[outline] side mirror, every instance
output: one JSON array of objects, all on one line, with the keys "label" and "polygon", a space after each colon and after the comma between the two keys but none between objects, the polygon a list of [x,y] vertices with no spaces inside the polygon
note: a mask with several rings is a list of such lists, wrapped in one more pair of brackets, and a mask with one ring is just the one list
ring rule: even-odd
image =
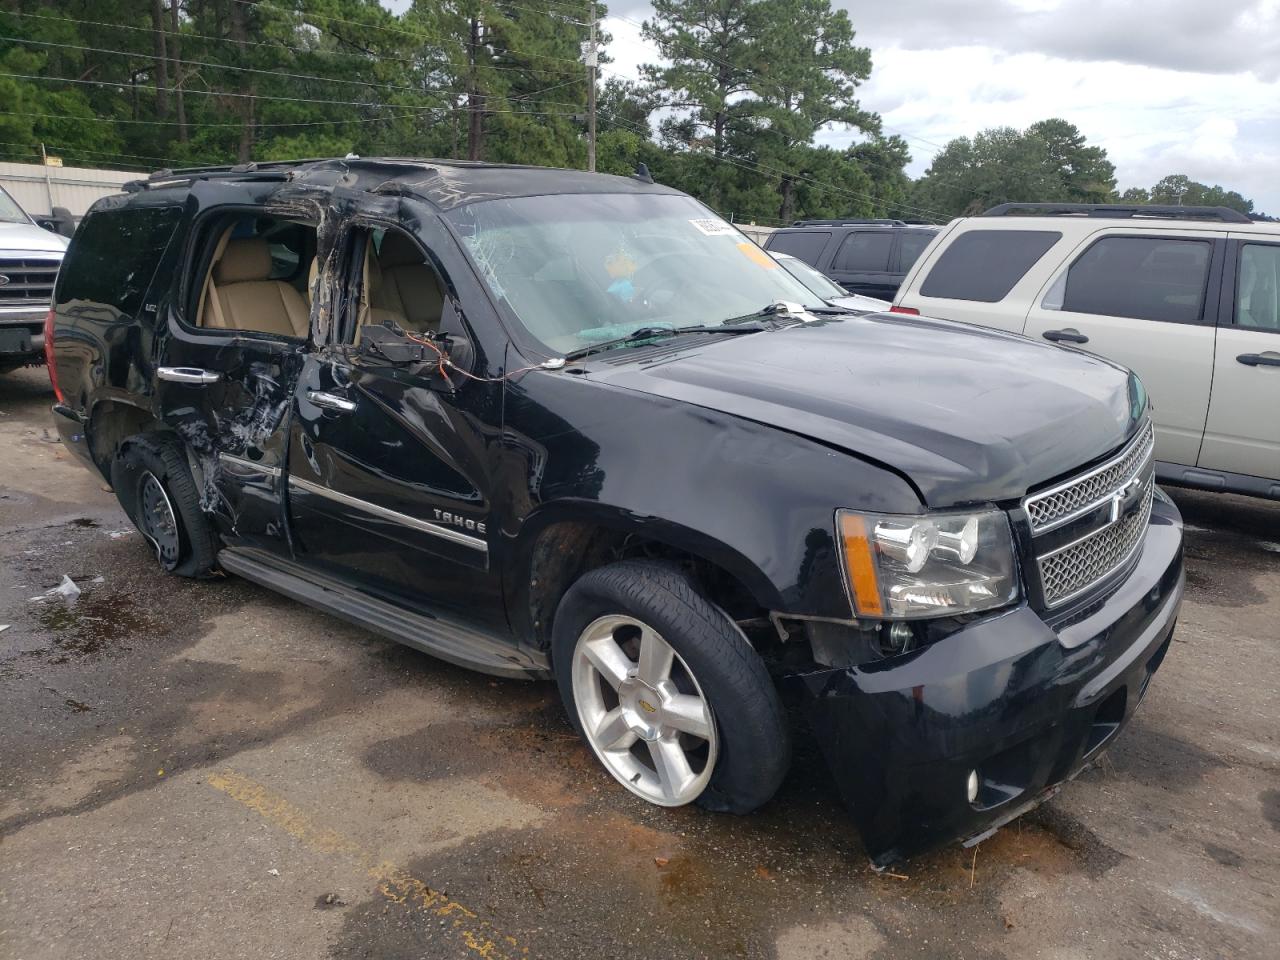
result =
[{"label": "side mirror", "polygon": [[473,341],[467,336],[457,333],[443,334],[437,338],[437,342],[441,345],[451,365],[446,369],[454,381],[455,387],[460,385],[460,381],[466,379],[465,375],[471,372],[475,362],[475,349]]},{"label": "side mirror", "polygon": [[357,352],[362,358],[372,361],[398,365],[422,362],[430,349],[422,344],[409,339],[399,327],[388,324],[367,324],[360,329],[360,342]]},{"label": "side mirror", "polygon": [[74,236],[76,226],[76,222],[74,217],[66,207],[52,207],[52,217],[56,224],[55,231],[64,236],[70,238]]},{"label": "side mirror", "polygon": [[369,324],[362,327],[357,354],[368,362],[407,367],[413,374],[430,378],[430,387],[451,392],[459,388],[474,364],[475,348],[470,338],[458,333],[424,335],[419,338],[410,338],[403,329],[393,323],[381,324]]}]

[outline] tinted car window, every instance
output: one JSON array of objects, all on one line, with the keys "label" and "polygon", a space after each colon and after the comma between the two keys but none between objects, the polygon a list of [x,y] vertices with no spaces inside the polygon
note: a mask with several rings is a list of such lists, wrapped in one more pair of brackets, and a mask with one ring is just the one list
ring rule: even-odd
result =
[{"label": "tinted car window", "polygon": [[920,231],[906,231],[901,234],[900,253],[900,270],[904,273],[909,270],[935,236],[934,232]]},{"label": "tinted car window", "polygon": [[837,272],[886,272],[893,240],[893,232],[887,231],[864,231],[852,233],[847,236],[836,253],[832,262],[831,269]]},{"label": "tinted car window", "polygon": [[1071,265],[1067,273],[1062,307],[1063,311],[1171,322],[1195,322],[1200,318],[1211,247],[1210,241],[1117,236],[1104,238],[1095,243]]},{"label": "tinted car window", "polygon": [[180,207],[149,207],[90,214],[81,225],[69,247],[60,271],[56,297],[59,304],[76,301],[107,306],[129,316],[137,313],[161,257],[181,216]]},{"label": "tinted car window", "polygon": [[1277,294],[1280,289],[1280,246],[1253,244],[1245,244],[1241,250],[1235,309],[1235,323],[1240,326],[1280,332],[1280,301]]},{"label": "tinted car window", "polygon": [[921,286],[920,292],[922,296],[995,303],[1002,300],[1035,262],[1062,237],[1061,233],[1053,231],[1009,230],[974,230],[961,235],[943,251]]},{"label": "tinted car window", "polygon": [[767,245],[768,250],[789,254],[812,265],[816,265],[831,236],[830,232],[822,231],[798,231],[772,234]]}]

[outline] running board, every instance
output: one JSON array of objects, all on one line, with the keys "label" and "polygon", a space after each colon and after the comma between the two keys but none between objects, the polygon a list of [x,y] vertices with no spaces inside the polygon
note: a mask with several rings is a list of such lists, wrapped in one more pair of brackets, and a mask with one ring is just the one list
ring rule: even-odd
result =
[{"label": "running board", "polygon": [[509,678],[528,679],[549,674],[549,662],[543,654],[531,655],[496,635],[442,615],[417,613],[357,591],[335,579],[289,560],[264,551],[241,547],[229,547],[219,551],[218,561],[223,569],[296,600],[450,663],[487,674]]}]

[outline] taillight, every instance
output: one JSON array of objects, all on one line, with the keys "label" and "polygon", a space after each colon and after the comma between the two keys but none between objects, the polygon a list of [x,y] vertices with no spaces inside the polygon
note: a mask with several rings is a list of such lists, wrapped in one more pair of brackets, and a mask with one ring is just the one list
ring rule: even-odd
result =
[{"label": "taillight", "polygon": [[44,324],[44,354],[51,385],[58,403],[64,403],[64,398],[58,384],[56,368],[54,361],[54,327],[55,311],[51,308],[46,316]]},{"label": "taillight", "polygon": [[890,308],[890,312],[911,315],[919,315],[919,310],[914,308],[906,307],[898,305],[895,305]]}]

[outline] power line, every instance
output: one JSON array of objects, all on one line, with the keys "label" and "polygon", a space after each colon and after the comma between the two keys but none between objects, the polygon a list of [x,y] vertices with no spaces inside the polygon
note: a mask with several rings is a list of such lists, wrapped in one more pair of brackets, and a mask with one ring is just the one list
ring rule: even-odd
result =
[{"label": "power line", "polygon": [[[416,112],[385,116],[307,121],[257,122],[253,123],[254,129],[316,127],[349,124],[364,124],[416,118],[425,110],[446,113],[466,112],[466,107],[439,106],[414,108]],[[62,114],[0,110],[0,116],[16,116],[84,122],[117,123],[165,126],[178,126],[177,120],[147,120],[123,118],[73,116]],[[543,111],[509,110],[487,110],[486,113],[509,114],[524,116],[564,116],[577,117],[581,114]],[[188,122],[187,126],[192,130],[222,128],[239,130],[244,126],[243,122],[222,123],[214,122]],[[397,105],[369,105],[379,109]]]},{"label": "power line", "polygon": [[[186,89],[186,93],[198,95],[244,98],[268,101],[316,104],[321,105],[375,107],[393,107],[421,112],[465,112],[467,107],[429,106],[416,107],[402,104],[373,104],[363,101],[324,100],[315,98],[301,98],[192,89]],[[840,195],[880,203],[889,202],[879,197],[850,190],[794,172],[779,170],[749,159],[725,155],[717,156],[710,154],[714,159],[725,161],[748,171],[758,173],[763,171],[813,184]],[[280,15],[292,17],[296,15],[309,19],[341,23],[418,38],[432,38],[433,34],[362,23],[329,16],[284,10],[265,3],[252,3],[248,0],[232,0],[262,10],[266,10]],[[59,82],[101,86],[113,86],[121,90],[134,90],[141,89],[176,92],[176,88],[121,83],[112,81],[97,81],[15,74],[6,74],[15,78],[49,82]],[[392,117],[359,118],[355,120],[331,120],[296,123],[261,123],[254,126],[261,128],[315,126],[344,123],[404,119],[417,114],[402,114]],[[217,69],[227,69],[245,72],[272,74],[297,79],[323,82],[328,79],[307,75],[293,74],[193,61],[179,61]],[[461,96],[463,92],[446,88],[416,88],[362,81],[339,80],[343,82],[357,84],[378,89],[401,89],[416,93],[425,92],[448,93]],[[112,51],[39,41],[29,41],[35,44],[111,54],[134,55],[154,60],[159,58],[152,55],[122,51]],[[484,111],[493,114],[507,113],[543,116],[579,116],[577,112],[532,111],[516,110],[491,110]],[[699,48],[698,52],[709,60],[757,76],[761,76],[748,68],[741,68],[730,62],[716,57]],[[565,86],[576,81],[570,81],[514,98],[501,98],[511,102],[526,101],[540,93]],[[302,48],[291,48],[286,45],[269,44],[258,41],[246,41],[252,44],[284,49],[291,49],[305,53],[318,52]],[[937,212],[899,202],[900,207],[933,216],[940,216]],[[222,124],[193,124],[197,127],[241,128],[242,123]],[[648,131],[615,115],[615,121],[647,135]],[[110,24],[102,23],[97,25],[148,32],[143,28],[130,27],[122,24]],[[81,23],[95,23],[92,21],[77,21],[72,18],[41,17],[35,19],[64,20]],[[575,59],[535,56],[540,58],[578,64]],[[106,121],[111,122],[156,123],[172,125],[169,121]],[[620,71],[602,68],[625,79],[636,79]],[[622,21],[643,27],[638,22],[626,17],[617,17]],[[549,105],[572,106],[578,105],[562,102]],[[209,37],[222,42],[239,42],[221,38]],[[456,40],[456,38],[445,38],[434,35],[438,39]],[[36,114],[13,114],[20,115],[39,116]],[[873,165],[888,166],[870,161]],[[470,45],[479,46],[484,45],[477,42]],[[519,7],[515,3],[508,6]],[[9,38],[0,38],[23,42]]]},{"label": "power line", "polygon": [[[79,147],[59,147],[54,152],[60,155],[85,155],[94,154],[118,158],[154,160],[166,163],[215,162],[198,158],[188,158],[184,159],[146,155],[139,155],[121,152],[105,151]],[[37,155],[40,144],[27,143],[16,141],[0,141],[0,144],[35,147]],[[46,145],[50,144],[46,140]]]},{"label": "power line", "polygon": [[[183,32],[176,35],[179,40],[197,39],[230,44],[263,47],[311,56],[347,57],[380,62],[394,62],[414,66],[423,65],[420,59],[375,53],[361,49],[356,51],[331,50],[291,45],[276,41],[247,40],[241,41],[230,38],[192,32]],[[110,22],[61,17],[15,11],[0,11],[0,17],[5,15],[40,20],[70,23],[85,26],[104,27],[141,33],[150,35],[154,33],[152,28]],[[579,71],[561,67],[538,67],[539,72],[577,75]],[[496,65],[486,65],[485,70],[527,72],[527,68]],[[443,64],[428,64],[427,69],[438,70]],[[335,39],[349,43],[345,38],[330,34]],[[180,63],[191,63],[183,58]],[[132,55],[147,56],[140,52]]]},{"label": "power line", "polygon": [[[449,43],[475,47],[485,47],[488,43],[464,40],[454,37],[400,28],[373,25],[303,10],[297,11],[288,10],[254,0],[230,0],[232,2],[247,6],[256,10],[267,11],[286,17],[299,17],[304,20],[315,20],[338,23],[400,35],[421,41],[425,39],[442,40]],[[580,59],[538,54],[523,54],[524,59],[537,59],[567,63],[580,64]]]},{"label": "power line", "polygon": [[[384,90],[404,91],[417,94],[428,93],[440,93],[462,95],[467,92],[448,87],[440,87],[396,85],[372,81],[322,77],[311,75],[182,59],[181,63],[188,66],[203,67],[284,78],[330,83],[343,83],[363,86]],[[152,60],[169,59],[142,52],[124,51],[11,37],[0,36],[0,41],[8,41],[25,45],[37,45],[119,56],[136,57]],[[69,80],[69,82],[122,86],[134,89],[140,85],[104,80]],[[526,100],[545,92],[580,81],[579,79],[539,90],[513,99]],[[159,88],[170,92],[179,89],[186,93],[202,93],[198,88],[166,88]],[[577,103],[544,101],[547,105],[577,107]],[[224,94],[232,96],[251,96],[264,99],[268,97],[248,94]],[[512,99],[499,95],[491,95],[498,99]]]},{"label": "power line", "polygon": [[[373,103],[366,101],[338,100],[294,97],[213,90],[184,89],[183,94],[317,105],[370,107],[377,108],[390,107],[421,112],[465,110],[466,108],[452,107],[441,105],[421,105],[386,103]],[[177,88],[143,84],[133,84],[117,81],[93,80],[82,80],[73,78],[18,74],[0,70],[0,76],[43,82],[66,83],[102,87],[114,87],[123,91],[155,91],[176,92]],[[522,114],[552,116],[581,116],[581,111],[534,111],[494,109],[485,109],[484,113],[507,114]],[[561,104],[573,107],[577,104]]]}]

